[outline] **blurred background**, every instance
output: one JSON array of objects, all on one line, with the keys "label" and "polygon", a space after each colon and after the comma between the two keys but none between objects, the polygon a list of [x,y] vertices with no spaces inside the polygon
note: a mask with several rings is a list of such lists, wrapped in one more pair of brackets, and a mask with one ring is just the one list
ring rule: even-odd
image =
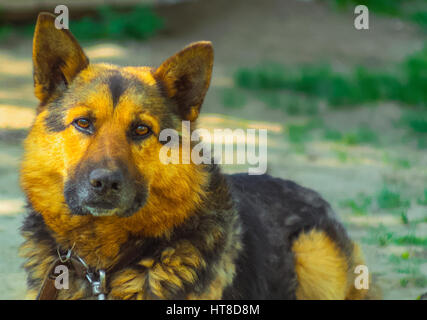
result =
[{"label": "blurred background", "polygon": [[[108,62],[121,65],[156,65],[192,41],[209,40],[213,42],[215,53],[213,80],[204,104],[199,126],[206,128],[268,128],[268,173],[292,180],[318,191],[331,203],[353,238],[362,245],[370,271],[379,282],[386,299],[417,299],[427,288],[427,0],[304,0],[262,0],[134,1],[39,1],[22,0],[13,2],[0,0],[0,299],[23,299],[25,291],[25,276],[17,253],[21,240],[18,230],[24,214],[25,199],[19,188],[18,177],[23,141],[33,120],[37,102],[33,94],[31,51],[32,35],[38,11],[54,12],[55,5],[64,4],[69,7],[71,31],[81,43],[92,62]],[[369,9],[369,30],[356,30],[354,26],[356,4],[365,4]],[[224,172],[243,171],[245,167],[224,165]]]}]

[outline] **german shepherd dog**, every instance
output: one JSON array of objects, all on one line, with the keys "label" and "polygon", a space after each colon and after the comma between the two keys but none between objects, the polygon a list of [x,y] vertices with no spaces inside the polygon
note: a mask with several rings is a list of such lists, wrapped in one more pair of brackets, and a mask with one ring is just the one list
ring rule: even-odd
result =
[{"label": "german shepherd dog", "polygon": [[[40,102],[35,120],[25,143],[25,152],[21,172],[21,185],[27,196],[29,211],[22,226],[23,244],[20,252],[26,259],[24,266],[28,276],[28,298],[72,299],[364,299],[372,297],[372,290],[355,286],[356,266],[364,264],[362,254],[357,245],[351,241],[329,205],[315,192],[288,181],[265,175],[251,176],[244,174],[224,175],[215,164],[163,164],[159,159],[160,148],[166,143],[159,140],[160,131],[169,128],[182,131],[181,120],[189,121],[193,130],[209,85],[213,64],[213,50],[210,42],[204,41],[193,43],[163,62],[158,68],[144,67],[122,67],[106,64],[91,64],[79,44],[68,30],[54,28],[55,15],[40,13],[34,34],[33,53],[35,95]],[[68,266],[68,287],[61,290],[51,285],[56,267],[62,263]],[[187,152],[179,145],[181,154]]]}]

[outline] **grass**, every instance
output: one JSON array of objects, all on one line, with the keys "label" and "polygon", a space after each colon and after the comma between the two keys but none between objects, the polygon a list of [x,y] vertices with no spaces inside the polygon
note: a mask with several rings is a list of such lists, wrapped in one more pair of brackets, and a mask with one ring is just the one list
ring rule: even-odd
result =
[{"label": "grass", "polygon": [[319,104],[317,100],[294,92],[281,92],[273,90],[267,90],[259,89],[249,92],[238,87],[224,88],[221,97],[222,103],[225,107],[232,108],[241,108],[245,106],[249,96],[261,101],[268,108],[276,110],[281,110],[287,114],[292,116],[303,115],[308,115],[312,116],[318,114]]},{"label": "grass", "polygon": [[[103,39],[112,39],[116,40],[127,39],[131,39],[144,40],[152,36],[164,26],[164,20],[155,13],[150,6],[136,6],[125,12],[114,10],[109,6],[101,6],[97,8],[95,16],[86,16],[80,19],[70,21],[70,29],[75,36],[80,41],[89,41]],[[0,40],[10,37],[14,32],[24,36],[32,36],[35,25],[32,24],[20,26],[0,25]]]},{"label": "grass", "polygon": [[[401,122],[411,129],[413,132],[418,133],[423,133],[421,134],[427,133],[427,113],[423,110],[410,110],[404,112],[401,117]],[[426,84],[427,86],[427,81]]]},{"label": "grass", "polygon": [[408,105],[427,108],[427,90],[424,89],[427,82],[427,48],[407,57],[392,73],[379,70],[369,70],[363,66],[356,67],[348,73],[335,72],[329,65],[305,65],[293,68],[275,63],[266,63],[255,67],[238,69],[234,75],[235,85],[248,90],[268,90],[272,91],[287,90],[303,93],[309,96],[326,100],[331,107],[340,108],[346,106],[352,106],[365,103],[373,103],[380,100],[395,101]]},{"label": "grass", "polygon": [[287,128],[288,136],[291,143],[297,144],[305,142],[311,139],[312,138],[311,133],[313,130],[319,127],[319,123],[315,121],[309,121],[309,122],[302,124],[289,124]]},{"label": "grass", "polygon": [[389,261],[393,266],[394,271],[405,276],[400,279],[400,286],[405,287],[410,283],[416,287],[423,287],[427,286],[427,277],[421,273],[420,269],[420,265],[426,262],[427,260],[423,258],[417,258],[410,255],[409,252],[405,251],[399,256],[395,254],[390,255]]},{"label": "grass", "polygon": [[370,243],[374,243],[379,245],[380,246],[385,246],[391,243],[393,239],[394,235],[394,233],[388,230],[385,226],[381,224],[380,226],[376,228],[372,228],[369,233],[369,237],[364,240]]},{"label": "grass", "polygon": [[352,213],[358,215],[366,215],[372,203],[372,197],[367,195],[363,193],[358,193],[355,199],[347,199],[340,202],[340,206],[343,208],[347,208],[351,209]]},{"label": "grass", "polygon": [[406,288],[409,282],[409,279],[405,277],[405,278],[400,279],[400,283],[401,287]]},{"label": "grass", "polygon": [[223,90],[222,95],[222,104],[226,107],[230,108],[237,109],[243,108],[246,104],[247,100],[245,94],[238,89],[234,88],[227,88]]},{"label": "grass", "polygon": [[380,226],[375,228],[370,229],[368,237],[362,239],[367,243],[372,244],[376,244],[380,246],[386,246],[390,244],[394,244],[400,246],[427,246],[427,237],[418,237],[410,233],[406,235],[398,235],[394,232],[391,231],[382,224]]},{"label": "grass", "polygon": [[260,90],[255,93],[257,98],[263,102],[268,107],[274,109],[280,109],[284,111],[290,115],[314,115],[318,114],[318,105],[316,100],[307,97],[303,97],[293,94],[281,94],[280,92],[268,90]]},{"label": "grass", "polygon": [[[297,121],[299,122],[289,122],[286,124],[285,137],[292,145],[293,149],[296,153],[301,154],[306,152],[306,143],[308,142],[326,140],[335,142],[330,148],[340,163],[346,163],[351,157],[349,153],[349,147],[364,144],[372,144],[376,145],[378,141],[378,137],[376,133],[366,126],[362,126],[354,130],[343,132],[333,129],[331,129],[325,125],[322,118],[314,116],[315,117],[305,117],[305,122]],[[357,206],[356,202],[353,206]],[[362,214],[360,211],[358,214]]]},{"label": "grass", "polygon": [[348,153],[346,151],[339,149],[334,149],[334,152],[336,156],[341,163],[344,163],[348,161],[349,157]]},{"label": "grass", "polygon": [[427,246],[427,237],[418,237],[414,235],[407,235],[403,236],[400,236],[393,239],[393,241],[395,244],[402,245],[410,245],[423,246]]},{"label": "grass", "polygon": [[[374,196],[368,195],[362,192],[357,194],[355,198],[345,199],[339,203],[340,207],[350,209],[352,214],[359,215],[365,215],[369,213],[375,200],[379,209],[386,210],[391,210],[391,213],[399,213],[401,223],[408,226],[410,223],[407,210],[410,206],[410,201],[403,199],[399,193],[391,190],[386,185]],[[411,239],[403,237],[395,240],[395,242],[411,242]],[[411,225],[416,224],[420,222],[424,222],[425,218],[411,221]],[[385,240],[389,237],[385,233],[382,240],[378,241],[382,243],[388,242]],[[414,243],[418,240],[412,239]]]},{"label": "grass", "polygon": [[403,287],[407,287],[409,283],[412,283],[415,287],[422,288],[426,287],[427,285],[427,277],[423,275],[420,274],[415,276],[413,275],[412,275],[409,277],[404,277],[400,279],[400,285]]},{"label": "grass", "polygon": [[411,160],[401,157],[391,157],[389,153],[385,152],[382,157],[382,161],[385,163],[390,165],[397,169],[407,169],[411,168],[412,164]]},{"label": "grass", "polygon": [[410,202],[411,201],[402,199],[400,194],[390,189],[386,186],[384,186],[381,190],[376,196],[376,200],[379,208],[387,210],[388,209],[407,208],[410,206]]},{"label": "grass", "polygon": [[424,193],[423,196],[417,199],[417,203],[424,206],[427,206],[427,189],[424,189]]},{"label": "grass", "polygon": [[401,218],[401,222],[406,225],[410,224],[409,223],[409,219],[406,211],[401,211],[400,218]]},{"label": "grass", "polygon": [[325,139],[330,141],[339,142],[346,145],[372,144],[378,143],[378,137],[376,133],[366,126],[361,126],[355,130],[347,132],[342,132],[337,130],[326,128],[324,129],[324,133],[323,135]]},{"label": "grass", "polygon": [[427,10],[425,11],[413,13],[410,17],[410,18],[413,22],[417,24],[425,31],[427,31]]}]

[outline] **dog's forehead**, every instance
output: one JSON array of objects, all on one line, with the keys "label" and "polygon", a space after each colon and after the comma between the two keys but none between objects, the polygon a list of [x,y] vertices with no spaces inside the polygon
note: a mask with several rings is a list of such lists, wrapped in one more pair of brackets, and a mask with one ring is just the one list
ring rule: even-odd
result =
[{"label": "dog's forehead", "polygon": [[157,87],[157,83],[152,73],[152,69],[148,67],[118,67],[113,65],[99,64],[97,65],[92,65],[82,71],[75,81],[76,86],[94,86],[107,85],[110,91],[114,94],[123,93],[126,89],[131,88],[144,89],[155,88]]},{"label": "dog's forehead", "polygon": [[74,100],[78,100],[83,101],[97,97],[103,97],[110,101],[114,107],[117,105],[122,97],[128,100],[133,100],[137,104],[148,102],[152,99],[163,98],[161,87],[153,76],[152,68],[148,67],[120,67],[112,65],[99,64],[97,65],[91,65],[80,73],[78,77],[73,81],[71,90]]}]

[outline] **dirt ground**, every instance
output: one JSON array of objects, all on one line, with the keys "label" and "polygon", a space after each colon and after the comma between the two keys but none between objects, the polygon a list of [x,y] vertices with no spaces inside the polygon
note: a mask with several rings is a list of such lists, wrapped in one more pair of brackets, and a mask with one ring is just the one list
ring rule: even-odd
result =
[{"label": "dirt ground", "polygon": [[[221,102],[223,89],[233,86],[232,74],[240,66],[250,66],[265,61],[276,61],[287,64],[329,61],[339,70],[346,70],[357,64],[373,67],[390,67],[407,55],[421,48],[424,38],[414,27],[398,20],[371,16],[369,31],[356,31],[353,26],[353,14],[335,12],[326,6],[310,1],[293,1],[266,0],[262,1],[250,0],[212,0],[160,7],[158,11],[166,20],[166,29],[146,42],[129,41],[124,43],[102,42],[83,45],[92,62],[108,62],[124,65],[158,65],[161,61],[192,41],[201,40],[212,40],[215,50],[215,63],[212,85],[204,104],[200,126],[208,128],[268,128],[268,170],[270,174],[293,180],[318,191],[331,203],[355,240],[360,242],[365,253],[370,272],[374,274],[383,290],[385,299],[413,299],[427,291],[427,285],[402,285],[401,275],[390,261],[390,256],[407,252],[421,260],[418,273],[427,275],[427,246],[380,245],[364,240],[372,236],[372,229],[382,224],[394,232],[406,232],[406,226],[400,223],[399,216],[382,212],[377,214],[355,215],[339,205],[345,199],[352,198],[359,193],[375,194],[387,182],[392,181],[401,186],[402,194],[409,198],[419,194],[427,185],[427,156],[425,150],[416,149],[410,144],[395,144],[393,139],[401,134],[392,122],[400,116],[401,108],[393,103],[383,103],[375,108],[367,107],[322,112],[321,117],[327,123],[338,128],[356,127],[360,123],[367,122],[373,125],[388,145],[380,149],[374,146],[355,146],[345,150],[349,160],[344,162],[336,155],[340,152],[331,142],[311,141],[305,145],[305,153],[297,152],[286,138],[287,122],[304,120],[296,116],[288,116],[281,111],[269,109],[256,98],[249,98],[243,109],[227,109]],[[17,253],[21,240],[18,230],[23,217],[25,201],[18,183],[19,164],[22,153],[21,143],[31,122],[37,103],[33,95],[31,55],[31,39],[21,38],[8,43],[0,43],[0,299],[23,299],[25,291],[25,276],[20,266],[22,262]],[[406,157],[412,163],[409,168],[398,168],[384,161],[384,153],[393,158]],[[425,206],[413,205],[408,211],[409,219],[422,219],[427,216]],[[427,223],[418,223],[413,230],[417,236],[426,236]],[[234,172],[246,169],[243,167],[224,166],[224,172]]]}]

